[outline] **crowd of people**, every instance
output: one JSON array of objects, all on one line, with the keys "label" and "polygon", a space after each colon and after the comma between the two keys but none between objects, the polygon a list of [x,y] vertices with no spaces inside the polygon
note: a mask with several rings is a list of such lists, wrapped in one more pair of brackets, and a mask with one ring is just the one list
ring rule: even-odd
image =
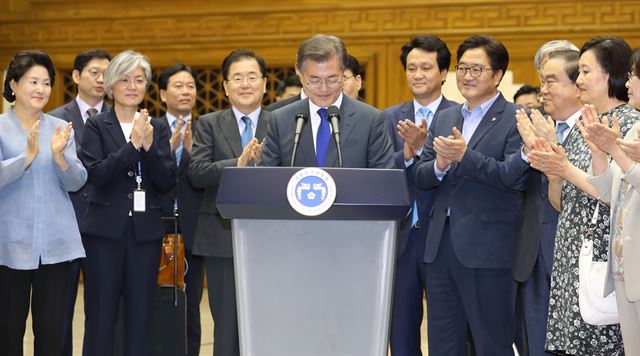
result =
[{"label": "crowd of people", "polygon": [[[150,60],[130,49],[113,56],[102,50],[88,50],[77,55],[71,77],[79,90],[76,99],[45,114],[56,72],[49,54],[35,50],[18,52],[9,63],[2,96],[13,105],[0,118],[0,282],[5,315],[0,321],[0,348],[6,356],[22,356],[27,316],[32,310],[35,355],[70,356],[73,313],[81,270],[84,277],[85,316],[83,350],[85,356],[112,356],[119,307],[124,327],[123,354],[129,356],[152,356],[154,301],[163,235],[172,231],[161,218],[175,215],[185,240],[187,313],[187,355],[200,355],[200,306],[206,270],[210,308],[214,323],[214,356],[240,355],[231,223],[220,215],[215,203],[220,179],[226,166],[304,166],[333,167],[338,165],[327,108],[339,107],[343,167],[405,170],[412,208],[398,225],[395,274],[389,340],[392,356],[421,355],[420,329],[424,313],[422,300],[426,294],[429,355],[512,355],[514,343],[520,355],[640,355],[640,234],[632,221],[640,216],[640,50],[633,51],[623,39],[611,36],[594,37],[579,47],[562,39],[541,45],[534,59],[541,87],[524,86],[510,103],[497,88],[509,66],[508,48],[491,36],[473,35],[458,45],[454,69],[463,104],[448,100],[441,93],[453,57],[445,41],[433,35],[415,36],[398,50],[412,100],[380,110],[357,99],[363,83],[359,64],[338,37],[318,34],[302,42],[295,57],[295,75],[281,85],[278,102],[262,108],[267,85],[265,60],[250,49],[232,50],[222,63],[223,84],[230,108],[192,118],[200,84],[194,69],[180,62],[164,70],[157,80],[166,115],[152,119],[140,105],[152,80]],[[619,324],[586,322],[581,313],[579,259],[585,235],[593,239],[593,261],[607,262],[605,295],[615,293]],[[307,115],[297,151],[293,152],[297,113]]]}]

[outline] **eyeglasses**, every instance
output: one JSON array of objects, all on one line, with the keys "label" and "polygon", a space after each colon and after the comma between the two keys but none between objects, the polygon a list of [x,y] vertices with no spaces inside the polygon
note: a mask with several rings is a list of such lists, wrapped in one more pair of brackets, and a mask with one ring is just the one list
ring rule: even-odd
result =
[{"label": "eyeglasses", "polygon": [[490,71],[494,69],[490,68],[486,68],[481,66],[460,66],[456,65],[455,67],[455,71],[457,75],[462,76],[466,75],[466,74],[468,70],[472,78],[477,78],[481,76],[484,71]]},{"label": "eyeglasses", "polygon": [[128,87],[132,84],[136,87],[141,87],[146,86],[147,82],[147,80],[142,78],[135,78],[133,79],[125,76],[125,77],[120,78],[117,82],[117,84],[124,87]]},{"label": "eyeglasses", "polygon": [[100,69],[92,68],[87,71],[88,73],[91,78],[96,78],[103,74],[104,77],[104,71],[98,70]]},{"label": "eyeglasses", "polygon": [[226,81],[236,86],[239,86],[245,83],[245,81],[250,85],[254,85],[258,83],[261,78],[260,76],[254,75],[251,75],[247,76],[236,76]]},{"label": "eyeglasses", "polygon": [[329,77],[325,79],[319,78],[312,78],[306,81],[306,84],[311,87],[315,88],[319,88],[321,87],[323,83],[328,87],[330,87],[334,88],[342,84],[343,78],[336,76],[332,76],[334,77]]}]

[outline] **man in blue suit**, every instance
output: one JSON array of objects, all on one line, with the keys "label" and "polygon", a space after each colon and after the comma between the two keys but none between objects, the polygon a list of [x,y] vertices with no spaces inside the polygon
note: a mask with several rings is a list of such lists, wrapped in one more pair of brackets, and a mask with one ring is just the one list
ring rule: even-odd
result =
[{"label": "man in blue suit", "polygon": [[404,169],[414,203],[411,213],[399,224],[398,233],[397,256],[390,336],[390,345],[393,356],[412,355],[421,355],[420,329],[423,316],[422,298],[425,287],[425,265],[423,261],[426,236],[429,221],[427,217],[431,208],[433,191],[425,191],[417,189],[414,183],[413,172],[427,138],[427,131],[436,113],[458,103],[447,100],[441,93],[442,86],[446,78],[451,60],[451,54],[445,43],[436,36],[417,36],[402,47],[400,59],[404,69],[408,86],[413,96],[412,100],[385,109],[383,113],[388,124],[389,133],[394,150],[395,168]]},{"label": "man in blue suit", "polygon": [[[74,131],[74,137],[78,154],[81,150],[82,135],[84,131],[85,123],[88,118],[107,111],[110,107],[104,100],[103,73],[106,69],[111,59],[110,54],[100,49],[94,49],[79,53],[74,60],[74,67],[72,73],[72,79],[77,86],[78,93],[75,99],[53,110],[49,114],[72,123]],[[60,356],[72,356],[72,330],[73,318],[82,259],[78,259],[70,262],[69,269],[69,287],[67,295],[67,306],[65,312],[65,320],[63,332],[63,350]],[[77,191],[69,193],[79,226],[82,226],[87,204],[88,194],[87,184]]]},{"label": "man in blue suit", "polygon": [[[552,206],[548,198],[548,180],[542,172],[532,169],[528,173],[524,198],[524,219],[515,247],[513,265],[513,277],[518,283],[516,306],[516,345],[521,356],[540,356],[553,354],[544,351],[554,250],[558,213]],[[550,53],[540,68],[541,90],[545,112],[557,123],[554,131],[553,124],[547,123],[547,141],[562,144],[569,135],[580,135],[579,130],[573,126],[581,113],[580,91],[576,83],[579,72],[578,68],[579,50],[557,49]],[[515,168],[522,165],[527,166],[526,157],[519,152],[509,158]],[[530,149],[528,139],[524,136],[525,150]]]},{"label": "man in blue suit", "polygon": [[521,221],[521,192],[524,188],[526,167],[513,172],[505,163],[506,158],[520,150],[521,142],[514,120],[516,106],[507,102],[497,88],[508,66],[508,52],[502,43],[488,36],[477,35],[468,38],[457,49],[456,79],[458,88],[466,101],[437,113],[429,130],[429,137],[415,169],[415,183],[418,188],[433,190],[433,206],[429,214],[430,220],[425,248],[428,333],[429,355],[465,355],[466,329],[469,324],[477,355],[513,355],[515,286],[511,272],[514,245]]}]

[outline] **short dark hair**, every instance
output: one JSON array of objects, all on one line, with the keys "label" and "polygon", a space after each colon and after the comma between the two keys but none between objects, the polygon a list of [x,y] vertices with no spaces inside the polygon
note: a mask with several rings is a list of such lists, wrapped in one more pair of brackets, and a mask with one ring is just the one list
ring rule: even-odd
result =
[{"label": "short dark hair", "polygon": [[630,69],[636,76],[640,75],[640,48],[636,49],[635,49],[631,57],[630,58]]},{"label": "short dark hair", "polygon": [[565,72],[569,79],[574,83],[575,83],[579,74],[579,59],[580,55],[579,51],[570,49],[564,50],[557,50],[549,53],[547,59],[547,60],[556,59],[562,59],[565,63]]},{"label": "short dark hair", "polygon": [[196,71],[188,65],[181,63],[177,63],[162,71],[158,78],[157,82],[159,90],[166,90],[168,85],[169,79],[174,75],[180,72],[184,71],[190,73],[194,80],[196,86],[196,90],[199,90],[201,87],[201,83],[198,76]]},{"label": "short dark hair", "polygon": [[438,37],[430,35],[424,35],[420,36],[417,36],[410,40],[409,42],[402,46],[400,59],[404,69],[406,70],[407,64],[407,56],[413,49],[417,48],[427,52],[435,52],[439,71],[446,70],[448,71],[451,63],[451,54],[445,42]]},{"label": "short dark hair", "polygon": [[301,82],[297,75],[291,75],[289,76],[288,76],[283,80],[279,83],[276,89],[276,96],[280,96],[285,92],[286,88],[291,87],[297,87],[301,88],[303,87]]},{"label": "short dark hair", "polygon": [[509,55],[507,49],[502,43],[490,36],[486,35],[474,35],[464,40],[457,49],[457,61],[459,62],[464,53],[468,50],[479,48],[482,48],[488,56],[492,70],[496,71],[501,70],[504,78],[509,62]]},{"label": "short dark hair", "polygon": [[21,79],[23,75],[33,67],[39,65],[44,67],[48,71],[51,86],[54,86],[56,72],[51,58],[48,54],[40,50],[27,50],[18,52],[10,62],[7,71],[4,83],[4,88],[3,97],[9,102],[14,102],[16,98],[10,86],[11,79],[17,82]]},{"label": "short dark hair", "polygon": [[90,61],[94,59],[105,59],[110,61],[112,59],[111,55],[107,52],[101,49],[90,49],[92,50],[85,51],[80,53],[75,57],[73,69],[81,72]]},{"label": "short dark hair", "polygon": [[359,62],[357,58],[347,53],[345,67],[344,69],[347,70],[347,69],[351,71],[354,77],[355,77],[361,74],[360,70],[360,66]]},{"label": "short dark hair", "polygon": [[337,56],[342,70],[344,70],[346,66],[346,59],[347,55],[346,48],[343,42],[339,37],[322,34],[317,34],[312,37],[304,41],[299,47],[296,56],[296,67],[300,72],[304,72],[303,64],[308,59],[318,63],[322,63],[328,61],[335,56]]},{"label": "short dark hair", "polygon": [[265,77],[266,75],[266,65],[264,59],[260,56],[255,54],[252,50],[246,49],[238,49],[233,51],[228,55],[224,59],[222,65],[223,79],[228,80],[229,71],[232,64],[239,61],[243,59],[255,59],[259,66],[262,76]]},{"label": "short dark hair", "polygon": [[527,84],[525,84],[520,87],[516,92],[513,97],[513,99],[514,103],[517,99],[517,98],[523,95],[534,94],[538,95],[539,93],[539,88],[537,88]]},{"label": "short dark hair", "polygon": [[608,96],[611,98],[615,97],[619,100],[628,102],[628,95],[626,85],[628,69],[630,68],[629,63],[632,52],[631,48],[622,38],[614,36],[599,36],[588,40],[582,47],[579,54],[582,55],[586,52],[592,50],[598,63],[603,70],[609,74],[608,85]]}]

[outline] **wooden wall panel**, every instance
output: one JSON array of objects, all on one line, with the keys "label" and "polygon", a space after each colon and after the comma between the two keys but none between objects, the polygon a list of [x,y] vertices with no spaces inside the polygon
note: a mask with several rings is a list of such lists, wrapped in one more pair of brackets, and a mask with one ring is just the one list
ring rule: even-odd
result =
[{"label": "wooden wall panel", "polygon": [[[179,60],[195,66],[219,66],[224,56],[233,48],[248,47],[265,57],[268,65],[275,68],[293,65],[297,44],[314,33],[330,33],[342,37],[350,52],[367,65],[366,101],[381,108],[410,98],[398,58],[401,44],[416,34],[433,33],[444,39],[453,52],[462,40],[472,34],[487,33],[502,41],[509,49],[515,82],[537,84],[537,77],[532,64],[532,58],[539,45],[551,39],[566,38],[579,45],[594,35],[611,34],[623,37],[634,47],[640,46],[640,3],[636,0],[584,1],[528,0],[517,1],[501,0],[470,1],[460,0],[367,0],[281,0],[274,2],[259,0],[176,1],[172,0],[85,0],[81,2],[66,0],[0,0],[0,38],[0,68],[4,68],[15,51],[27,48],[41,48],[51,53],[58,69],[69,70],[76,52],[100,46],[114,53],[131,47],[148,55],[154,67],[165,67]],[[57,85],[49,106],[53,107],[63,103],[63,85]]]}]

